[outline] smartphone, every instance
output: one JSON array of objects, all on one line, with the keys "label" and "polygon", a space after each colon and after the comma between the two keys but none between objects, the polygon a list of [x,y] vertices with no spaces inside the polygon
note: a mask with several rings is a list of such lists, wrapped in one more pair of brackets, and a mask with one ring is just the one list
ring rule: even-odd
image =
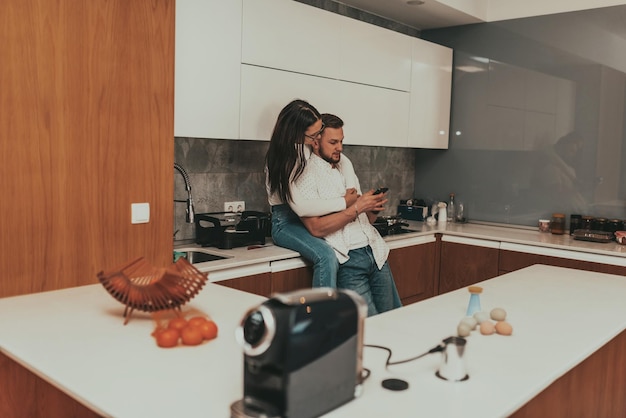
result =
[{"label": "smartphone", "polygon": [[[388,188],[386,187],[380,187],[382,188],[378,188],[373,194],[375,195],[387,192],[388,190]],[[379,211],[372,211],[372,213],[376,214],[376,215],[381,212]]]}]

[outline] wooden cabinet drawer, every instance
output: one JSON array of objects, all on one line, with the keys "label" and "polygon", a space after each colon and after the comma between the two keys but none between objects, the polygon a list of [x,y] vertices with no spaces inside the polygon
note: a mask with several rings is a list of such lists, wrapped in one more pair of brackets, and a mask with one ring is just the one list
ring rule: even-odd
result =
[{"label": "wooden cabinet drawer", "polygon": [[287,292],[299,289],[312,288],[313,267],[309,266],[307,267],[302,267],[294,269],[277,272],[272,272],[272,293],[278,293]]},{"label": "wooden cabinet drawer", "polygon": [[388,258],[388,262],[392,272],[403,306],[412,303],[434,296],[437,288],[436,259],[437,243],[433,241],[423,244],[397,248],[391,250]]},{"label": "wooden cabinet drawer", "polygon": [[[499,251],[496,243],[492,246],[469,245],[456,242],[448,242],[444,239],[441,243],[441,254],[439,284],[438,294],[449,292],[499,275],[498,267]],[[486,244],[491,242],[485,241]]]},{"label": "wooden cabinet drawer", "polygon": [[247,276],[226,280],[218,281],[214,283],[217,284],[235,289],[244,291],[267,297],[269,297],[271,293],[271,273],[270,272]]}]

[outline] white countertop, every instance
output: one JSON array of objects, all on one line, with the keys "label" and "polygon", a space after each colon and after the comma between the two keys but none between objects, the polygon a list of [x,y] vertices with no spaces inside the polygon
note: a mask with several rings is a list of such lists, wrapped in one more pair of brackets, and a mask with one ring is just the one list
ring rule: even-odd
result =
[{"label": "white countertop", "polygon": [[[209,283],[185,308],[199,309],[212,316],[221,330],[217,339],[197,347],[158,348],[150,334],[155,326],[150,316],[136,312],[125,327],[122,318],[123,307],[99,285],[95,285],[0,299],[0,317],[12,319],[0,321],[0,351],[100,414],[117,417],[229,417],[229,404],[242,397],[242,352],[234,340],[234,330],[247,309],[261,302],[264,298]],[[489,418],[509,415],[569,370],[626,328],[626,277],[538,265],[481,282],[484,289],[481,300],[483,310],[504,307],[514,330],[512,336],[482,336],[476,330],[469,336],[465,356],[470,379],[464,382],[450,383],[434,376],[441,358],[439,352],[406,364],[384,369],[385,352],[372,348],[364,348],[364,366],[372,371],[361,397],[330,413],[329,417],[472,417]],[[393,349],[393,361],[423,353],[456,332],[456,326],[465,313],[469,297],[467,289],[460,289],[400,309],[366,319],[365,344],[383,345]],[[406,392],[393,392],[381,388],[380,381],[389,377],[404,379],[411,385]]]},{"label": "white countertop", "polygon": [[[407,221],[410,229],[417,232],[384,237],[392,249],[431,241],[435,233],[442,233],[445,240],[455,240],[475,245],[477,240],[490,241],[499,248],[566,258],[572,258],[586,261],[626,266],[626,246],[615,243],[600,243],[577,240],[568,235],[554,235],[550,233],[542,233],[535,229],[488,225],[476,223],[448,223],[443,227],[436,225],[430,226],[423,222]],[[265,246],[244,247],[225,250],[209,247],[200,247],[196,245],[177,245],[176,250],[197,249],[229,258],[194,265],[200,270],[208,273],[211,282],[284,269],[305,266],[306,262],[300,257],[299,253],[274,245],[269,238]],[[280,266],[280,262],[288,262],[284,266]]]},{"label": "white countertop", "polygon": [[[441,355],[436,353],[410,363],[383,368],[387,353],[379,349],[365,348],[365,367],[371,368],[372,376],[365,384],[363,397],[329,414],[333,418],[360,416],[358,411],[367,411],[369,416],[404,416],[484,418],[510,415],[564,374],[616,336],[626,328],[626,277],[540,265],[536,265],[479,283],[484,289],[480,299],[484,311],[500,306],[508,312],[507,319],[513,326],[513,336],[483,335],[476,329],[468,338],[465,355],[469,380],[455,383],[444,381],[434,375],[440,365]],[[456,327],[465,314],[469,300],[468,290],[464,288],[367,319],[365,339],[366,344],[385,345],[393,350],[392,362],[413,357],[432,348],[445,338],[456,334]],[[406,380],[410,386],[406,392],[393,392],[380,389],[380,381],[391,377]]]}]

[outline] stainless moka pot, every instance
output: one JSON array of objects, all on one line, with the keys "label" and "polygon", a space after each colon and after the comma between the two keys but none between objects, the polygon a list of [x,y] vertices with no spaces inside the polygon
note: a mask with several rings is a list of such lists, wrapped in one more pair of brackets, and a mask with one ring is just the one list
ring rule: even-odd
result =
[{"label": "stainless moka pot", "polygon": [[466,371],[464,356],[465,347],[467,340],[461,337],[452,336],[442,341],[443,347],[441,363],[436,375],[444,380],[453,381],[462,381],[467,380],[469,376]]},{"label": "stainless moka pot", "polygon": [[272,417],[313,418],[328,412],[350,401],[360,392],[362,381],[362,357],[364,320],[367,316],[367,306],[362,297],[352,291],[327,288],[316,288],[278,294],[246,312],[236,332],[236,337],[244,352],[244,397],[231,405],[231,417]]}]

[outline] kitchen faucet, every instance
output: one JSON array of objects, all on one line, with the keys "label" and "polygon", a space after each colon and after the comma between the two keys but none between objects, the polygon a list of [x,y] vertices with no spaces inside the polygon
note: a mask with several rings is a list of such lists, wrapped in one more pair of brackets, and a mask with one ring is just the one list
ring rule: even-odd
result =
[{"label": "kitchen faucet", "polygon": [[194,213],[193,200],[191,190],[191,186],[189,177],[187,173],[183,167],[177,163],[174,163],[174,168],[183,176],[188,196],[187,200],[173,200],[176,202],[186,202],[186,223],[194,223]]}]

